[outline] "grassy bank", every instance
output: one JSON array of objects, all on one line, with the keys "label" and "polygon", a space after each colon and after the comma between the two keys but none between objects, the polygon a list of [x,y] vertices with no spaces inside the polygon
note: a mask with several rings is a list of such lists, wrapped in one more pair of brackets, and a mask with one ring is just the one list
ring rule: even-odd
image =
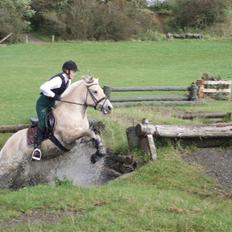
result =
[{"label": "grassy bank", "polygon": [[[33,223],[21,220],[19,225],[14,224],[8,225],[11,229],[16,228],[20,231],[121,231],[230,231],[232,225],[231,222],[232,205],[231,200],[224,198],[215,187],[213,181],[202,174],[200,169],[190,167],[182,161],[177,151],[169,148],[164,148],[160,150],[159,159],[156,163],[151,163],[137,171],[130,177],[126,179],[113,182],[104,186],[87,189],[74,187],[66,183],[54,186],[48,186],[44,185],[22,189],[16,192],[0,191],[0,220],[10,222],[12,218],[21,218],[26,214]],[[48,215],[57,215],[62,214],[64,216],[50,222],[44,219],[43,214]],[[36,223],[32,215],[36,212],[39,216]]]},{"label": "grassy bank", "polygon": [[[75,187],[66,182],[53,185],[44,185],[24,188],[17,191],[0,190],[0,231],[10,230],[15,231],[160,231],[231,231],[232,225],[232,205],[231,200],[217,185],[214,180],[204,175],[201,167],[192,167],[186,164],[181,158],[182,153],[189,154],[191,150],[181,150],[166,146],[158,149],[158,160],[143,167],[134,172],[130,177],[112,182],[103,186],[98,186],[91,188],[83,188]],[[49,77],[60,70],[60,66],[64,60],[73,59],[80,63],[81,75],[90,72],[99,78],[102,85],[118,86],[157,85],[187,85],[199,78],[204,71],[221,76],[225,79],[232,79],[231,70],[231,41],[163,41],[161,42],[121,42],[117,43],[105,42],[100,43],[88,42],[27,45],[22,44],[5,47],[0,47],[0,68],[1,72],[0,81],[2,88],[0,92],[0,124],[8,124],[27,123],[29,117],[35,115],[34,105],[39,92],[39,85]],[[212,101],[205,105],[186,107],[137,107],[117,109],[108,117],[89,109],[89,116],[104,121],[107,129],[104,135],[107,146],[116,151],[128,153],[125,132],[126,127],[135,124],[145,117],[154,123],[169,124],[197,123],[197,121],[187,122],[173,116],[184,111],[231,111],[231,101]],[[8,135],[0,136],[0,147],[4,142]]]}]

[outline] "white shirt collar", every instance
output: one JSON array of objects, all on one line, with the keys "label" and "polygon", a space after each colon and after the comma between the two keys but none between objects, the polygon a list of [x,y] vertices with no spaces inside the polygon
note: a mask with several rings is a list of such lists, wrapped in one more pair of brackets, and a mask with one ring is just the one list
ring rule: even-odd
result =
[{"label": "white shirt collar", "polygon": [[71,80],[67,74],[63,72],[62,71],[62,75],[65,77],[66,81],[70,81]]}]

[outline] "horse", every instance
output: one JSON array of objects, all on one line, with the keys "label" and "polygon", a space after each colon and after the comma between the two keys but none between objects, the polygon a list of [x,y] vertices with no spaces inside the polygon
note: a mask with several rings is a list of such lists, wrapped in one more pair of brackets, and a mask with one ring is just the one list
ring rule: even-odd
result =
[{"label": "horse", "polygon": [[[93,107],[104,114],[108,114],[112,111],[113,107],[110,101],[106,97],[97,79],[89,75],[85,75],[79,80],[70,85],[61,96],[61,101],[56,102],[55,106],[52,110],[55,120],[55,124],[53,132],[54,135],[64,147],[70,150],[75,146],[76,141],[84,137],[88,137],[94,140],[99,154],[105,154],[105,149],[101,137],[92,130],[90,129],[89,122],[87,118],[87,107],[89,106]],[[0,152],[0,177],[5,175],[7,173],[17,170],[17,167],[25,160],[30,160],[33,148],[34,147],[27,144],[27,129],[23,129],[12,135],[7,141]],[[42,159],[49,159],[65,154],[53,143],[47,139],[42,142],[41,147],[42,155],[43,153]],[[36,163],[41,161],[32,161]]]}]

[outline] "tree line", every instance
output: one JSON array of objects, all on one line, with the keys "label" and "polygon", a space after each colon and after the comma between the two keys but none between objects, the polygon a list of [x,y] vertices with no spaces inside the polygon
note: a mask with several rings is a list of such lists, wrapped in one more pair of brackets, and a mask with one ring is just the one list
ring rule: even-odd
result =
[{"label": "tree line", "polygon": [[148,5],[146,0],[59,0],[55,1],[51,0],[0,0],[0,39],[12,32],[14,35],[11,39],[12,42],[19,40],[23,34],[30,32],[36,32],[46,35],[53,35],[65,40],[122,40],[134,38],[140,34],[150,30],[159,30],[157,23],[156,16],[160,14],[166,15],[167,19],[165,22],[164,30],[185,30],[190,29],[197,30],[201,30],[218,22],[223,22],[226,17],[226,11],[231,3],[227,0],[176,0],[154,1],[153,5]]}]

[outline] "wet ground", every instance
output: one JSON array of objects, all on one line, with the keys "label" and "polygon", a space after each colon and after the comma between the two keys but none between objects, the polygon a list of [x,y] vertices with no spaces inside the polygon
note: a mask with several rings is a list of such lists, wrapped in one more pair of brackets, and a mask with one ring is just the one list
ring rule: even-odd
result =
[{"label": "wet ground", "polygon": [[204,148],[199,150],[195,152],[190,155],[185,156],[184,159],[186,161],[190,164],[194,164],[201,165],[205,171],[207,175],[208,175],[216,179],[217,183],[226,191],[232,191],[232,149],[231,147],[229,148]]}]

